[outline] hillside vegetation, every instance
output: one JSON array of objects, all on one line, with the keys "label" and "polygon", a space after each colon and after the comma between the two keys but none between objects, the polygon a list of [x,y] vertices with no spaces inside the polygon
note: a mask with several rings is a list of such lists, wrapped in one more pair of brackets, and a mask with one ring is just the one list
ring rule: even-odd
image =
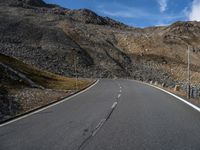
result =
[{"label": "hillside vegetation", "polygon": [[43,70],[37,69],[37,68],[26,64],[14,58],[0,54],[0,70],[1,74],[0,79],[0,122],[8,119],[12,117],[46,105],[59,100],[69,95],[90,85],[93,82],[90,80],[83,80],[77,79],[77,83],[75,78],[69,78],[57,75]]},{"label": "hillside vegetation", "polygon": [[[26,64],[18,60],[11,57],[0,54],[0,63],[3,64],[4,64],[4,69],[9,69],[5,67],[7,67],[11,68],[16,71],[15,75],[18,76],[19,74],[23,74],[24,79],[20,76],[17,78],[20,78],[19,81],[24,83],[24,85],[31,86],[35,86],[41,88],[45,88],[63,90],[76,90],[76,79],[72,78],[69,78],[57,75],[44,70],[38,69],[37,68]],[[90,82],[86,80],[78,80],[77,83],[78,90],[83,88],[89,85]],[[12,77],[7,73],[7,78],[11,77],[10,80],[12,80]],[[31,80],[33,84],[32,84],[26,80],[27,79]],[[4,76],[6,76],[6,73],[4,73]]]}]

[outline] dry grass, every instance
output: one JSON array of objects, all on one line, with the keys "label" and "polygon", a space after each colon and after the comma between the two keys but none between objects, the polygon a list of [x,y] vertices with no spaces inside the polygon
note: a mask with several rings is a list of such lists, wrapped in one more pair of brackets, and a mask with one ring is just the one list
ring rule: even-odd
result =
[{"label": "dry grass", "polygon": [[[64,90],[72,90],[76,89],[76,81],[74,78],[70,78],[57,75],[43,70],[38,69],[32,66],[26,64],[18,60],[11,57],[0,54],[0,62],[6,65],[23,74],[34,82],[46,88]],[[91,81],[89,80],[78,80],[77,83],[78,90],[79,90],[91,84]]]},{"label": "dry grass", "polygon": [[[5,75],[6,76],[2,76],[2,82],[0,82],[0,87],[2,87],[5,91],[3,99],[0,100],[0,112],[3,116],[0,116],[0,122],[28,112],[50,104],[58,101],[72,94],[78,90],[84,89],[93,82],[90,80],[77,80],[77,85],[78,89],[76,89],[76,79],[61,76],[42,70],[36,68],[32,66],[26,64],[14,58],[0,54],[0,62],[18,72],[24,75],[31,80],[36,84],[44,87],[44,89],[37,88],[33,88],[29,86],[25,83],[23,78],[15,78],[12,73],[4,71]],[[9,109],[11,106],[11,110]]]}]

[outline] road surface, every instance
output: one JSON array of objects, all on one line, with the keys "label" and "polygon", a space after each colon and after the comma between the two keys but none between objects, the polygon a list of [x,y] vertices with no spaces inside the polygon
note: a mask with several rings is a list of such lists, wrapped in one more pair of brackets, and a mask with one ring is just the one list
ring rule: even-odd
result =
[{"label": "road surface", "polygon": [[114,80],[104,79],[94,86],[85,92],[78,95],[64,102],[35,114],[4,126],[0,127],[0,150],[200,150],[200,113],[189,106],[168,94],[144,84],[138,82],[127,80]]}]

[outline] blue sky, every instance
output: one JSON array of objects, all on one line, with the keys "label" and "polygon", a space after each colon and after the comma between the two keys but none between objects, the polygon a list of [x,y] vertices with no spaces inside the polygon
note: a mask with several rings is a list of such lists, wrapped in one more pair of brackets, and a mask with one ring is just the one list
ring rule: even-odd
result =
[{"label": "blue sky", "polygon": [[114,19],[122,22],[129,25],[137,27],[145,27],[152,26],[167,25],[172,23],[176,21],[182,21],[195,20],[200,21],[200,0],[44,0],[45,2],[50,3],[58,4],[63,7],[73,9],[87,8],[92,10],[99,15],[103,16],[107,16]]}]

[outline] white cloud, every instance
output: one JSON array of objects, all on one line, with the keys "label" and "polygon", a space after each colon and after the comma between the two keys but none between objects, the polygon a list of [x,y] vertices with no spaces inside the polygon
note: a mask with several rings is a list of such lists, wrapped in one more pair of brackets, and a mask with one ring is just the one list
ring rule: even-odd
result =
[{"label": "white cloud", "polygon": [[139,18],[149,16],[149,12],[147,12],[141,8],[137,8],[124,5],[120,4],[115,2],[116,3],[112,3],[112,5],[102,5],[98,6],[98,11],[102,13],[103,15],[112,16],[110,17],[115,17],[132,18]]},{"label": "white cloud", "polygon": [[[138,7],[123,5],[116,2],[115,3],[103,4],[97,6],[99,7],[96,7],[97,12],[101,15],[111,17],[115,19],[119,19],[118,17],[122,18],[127,21],[133,22],[136,18],[136,22],[139,21],[144,21],[149,22],[149,24],[161,26],[168,25],[177,20],[181,20],[186,17],[185,13],[182,12],[174,14],[175,13],[157,13],[150,11],[147,10],[142,7],[138,8]],[[186,12],[186,7],[185,10]]]},{"label": "white cloud", "polygon": [[167,1],[169,0],[157,0],[160,6],[160,12],[162,12],[166,11],[167,7]]},{"label": "white cloud", "polygon": [[190,11],[188,16],[190,21],[200,21],[200,0],[193,0],[192,5],[191,11]]}]

